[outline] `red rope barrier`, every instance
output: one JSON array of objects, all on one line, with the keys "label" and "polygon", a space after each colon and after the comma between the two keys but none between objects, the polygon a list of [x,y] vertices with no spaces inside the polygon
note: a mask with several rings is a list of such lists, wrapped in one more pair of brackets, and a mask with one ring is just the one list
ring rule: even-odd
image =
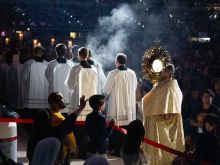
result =
[{"label": "red rope barrier", "polygon": [[[168,152],[178,156],[185,157],[186,155],[182,152],[175,150],[174,149],[161,144],[151,140],[145,137],[143,140],[144,142],[150,145],[160,149]],[[127,130],[123,128],[117,126],[113,126],[113,129],[118,131],[124,134],[127,134]]]},{"label": "red rope barrier", "polygon": [[[145,139],[143,141],[148,144],[160,149],[166,151],[170,153],[178,156],[185,157],[186,155],[182,152],[178,151],[166,146],[151,140],[147,138],[143,138]],[[33,123],[33,119],[21,119],[5,118],[0,118],[0,122],[13,122],[27,124]],[[113,129],[120,132],[124,134],[127,134],[127,130],[117,126],[113,126]],[[85,121],[76,121],[75,124],[78,125],[85,125]]]},{"label": "red rope barrier", "polygon": [[10,142],[13,141],[17,140],[17,136],[12,137],[8,138],[0,139],[0,143]]},{"label": "red rope barrier", "polygon": [[13,118],[0,118],[0,122],[13,122],[25,124],[29,124],[33,123],[33,119],[21,119],[17,118],[19,119]]}]

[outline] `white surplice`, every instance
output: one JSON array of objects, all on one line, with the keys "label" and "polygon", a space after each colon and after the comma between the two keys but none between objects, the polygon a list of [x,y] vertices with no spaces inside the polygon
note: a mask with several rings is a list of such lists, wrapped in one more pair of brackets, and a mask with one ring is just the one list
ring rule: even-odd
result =
[{"label": "white surplice", "polygon": [[37,109],[49,108],[48,107],[48,100],[47,102],[48,96],[48,83],[45,76],[45,72],[48,64],[46,61],[40,62],[35,61],[37,60],[31,59],[26,62],[25,63],[21,73],[21,79],[24,86],[24,108]]},{"label": "white surplice", "polygon": [[[97,85],[98,81],[97,72],[96,68],[92,66],[91,68],[83,68],[80,64],[75,66],[71,69],[71,70],[66,82],[67,85],[70,90],[72,90],[71,108],[74,110],[77,109],[79,104],[80,98],[84,94],[86,99],[95,94],[97,94]],[[85,108],[81,113],[77,119],[78,120],[85,120],[87,114],[89,114],[92,110],[87,101],[87,104]]]},{"label": "white surplice", "polygon": [[68,113],[69,111],[69,107],[68,109],[70,102],[71,92],[66,85],[65,82],[73,65],[72,61],[66,60],[66,63],[60,63],[56,60],[54,60],[49,63],[45,73],[45,75],[47,79],[49,85],[48,90],[48,95],[53,92],[58,92],[62,93],[63,96],[66,104],[67,104],[67,107],[63,110],[60,112],[64,113]]},{"label": "white surplice", "polygon": [[97,93],[100,94],[104,94],[104,86],[106,81],[106,77],[103,71],[102,66],[101,64],[95,61],[94,62],[93,66],[97,69],[98,78],[98,82]]},{"label": "white surplice", "polygon": [[10,67],[8,72],[8,76],[10,89],[10,98],[11,106],[15,108],[22,109],[23,107],[23,97],[24,97],[23,93],[21,89],[22,89],[21,77],[21,73],[23,66],[23,64],[19,63],[13,63]]},{"label": "white surplice", "polygon": [[118,125],[128,125],[131,121],[136,119],[136,96],[137,80],[136,75],[134,71],[130,69],[124,70],[114,69],[116,70],[111,71],[108,75],[104,89],[106,94],[109,95],[108,109],[107,112],[107,119],[110,120],[113,118],[117,119],[116,120]]}]

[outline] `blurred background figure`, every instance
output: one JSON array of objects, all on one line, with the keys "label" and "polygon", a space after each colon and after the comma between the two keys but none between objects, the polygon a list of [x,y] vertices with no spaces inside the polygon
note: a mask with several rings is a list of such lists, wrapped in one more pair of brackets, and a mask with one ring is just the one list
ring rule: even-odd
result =
[{"label": "blurred background figure", "polygon": [[104,94],[104,86],[106,81],[106,77],[102,68],[102,65],[96,61],[95,62],[92,56],[92,50],[90,49],[88,49],[88,63],[93,66],[97,69],[98,79],[98,80],[97,94]]}]

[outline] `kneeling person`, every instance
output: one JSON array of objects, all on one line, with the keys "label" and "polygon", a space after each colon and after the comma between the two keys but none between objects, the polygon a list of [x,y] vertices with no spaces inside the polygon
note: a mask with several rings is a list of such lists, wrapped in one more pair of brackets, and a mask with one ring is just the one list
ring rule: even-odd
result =
[{"label": "kneeling person", "polygon": [[86,131],[89,137],[89,141],[87,149],[87,152],[90,154],[97,154],[95,153],[102,154],[107,154],[107,140],[110,135],[111,135],[112,131],[112,127],[114,124],[114,120],[113,120],[109,123],[109,127],[107,126],[105,118],[102,114],[103,109],[104,111],[105,103],[105,96],[101,95],[94,95],[89,98],[89,102],[90,106],[93,110],[90,114],[87,115],[85,123],[86,129]]},{"label": "kneeling person", "polygon": [[[61,113],[60,111],[64,109],[66,106],[64,99],[62,94],[58,92],[52,92],[49,96],[48,101],[50,105],[52,118],[51,123],[53,126],[57,126],[61,124],[65,119],[65,118]],[[77,154],[77,150],[76,139],[73,133],[69,133],[64,139],[63,143],[62,152],[60,152],[59,159],[62,162],[64,159],[68,154],[72,154],[76,156]]]}]

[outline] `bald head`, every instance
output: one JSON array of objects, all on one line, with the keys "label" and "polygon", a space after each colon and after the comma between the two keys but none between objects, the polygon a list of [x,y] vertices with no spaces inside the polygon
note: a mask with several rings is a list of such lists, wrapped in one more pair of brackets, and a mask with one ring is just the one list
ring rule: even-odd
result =
[{"label": "bald head", "polygon": [[162,78],[164,79],[168,79],[173,77],[171,76],[173,76],[175,72],[175,68],[173,64],[170,64],[166,65],[167,66],[163,69],[162,74]]}]

